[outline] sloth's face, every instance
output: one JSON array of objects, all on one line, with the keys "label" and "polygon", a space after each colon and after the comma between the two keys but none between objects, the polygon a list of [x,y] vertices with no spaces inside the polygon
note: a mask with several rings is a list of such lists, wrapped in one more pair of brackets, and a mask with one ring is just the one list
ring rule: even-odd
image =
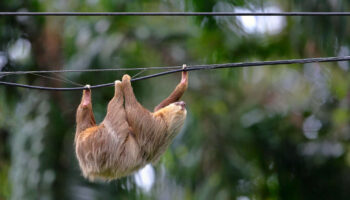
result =
[{"label": "sloth's face", "polygon": [[162,109],[165,111],[163,112],[165,119],[165,120],[168,125],[168,130],[178,132],[179,130],[182,126],[183,125],[186,118],[187,112],[185,105],[186,105],[185,102],[181,101],[180,102],[176,102],[169,105]]},{"label": "sloth's face", "polygon": [[181,110],[186,110],[186,103],[184,101],[181,101],[173,103],[174,104],[177,106],[180,106]]},{"label": "sloth's face", "polygon": [[175,116],[180,117],[184,115],[185,118],[186,116],[187,111],[186,108],[186,103],[183,101],[178,101],[180,102],[176,102],[169,104],[171,105],[169,105],[164,108],[168,108],[169,112],[170,113],[172,114],[170,115],[177,115]]}]

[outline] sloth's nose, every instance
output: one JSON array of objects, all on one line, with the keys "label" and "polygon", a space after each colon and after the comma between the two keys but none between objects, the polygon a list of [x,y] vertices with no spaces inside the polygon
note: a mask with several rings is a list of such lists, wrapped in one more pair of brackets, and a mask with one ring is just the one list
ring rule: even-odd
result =
[{"label": "sloth's nose", "polygon": [[178,101],[180,102],[176,102],[175,105],[181,106],[183,110],[184,109],[186,108],[186,103],[183,101]]}]

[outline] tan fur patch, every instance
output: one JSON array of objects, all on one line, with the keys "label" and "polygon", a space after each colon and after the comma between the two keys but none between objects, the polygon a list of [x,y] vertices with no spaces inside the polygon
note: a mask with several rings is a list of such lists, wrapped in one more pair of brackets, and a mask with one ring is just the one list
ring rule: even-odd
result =
[{"label": "tan fur patch", "polygon": [[[90,93],[83,93],[82,101],[78,108],[76,117],[77,125],[75,141],[76,149],[76,153],[83,175],[91,180],[98,179],[109,180],[126,176],[150,162],[156,161],[162,155],[182,126],[186,117],[186,110],[182,107],[174,104],[182,95],[187,87],[187,72],[183,74],[182,81],[169,96],[156,107],[156,112],[152,113],[143,107],[136,99],[131,86],[130,80],[130,76],[124,75],[122,82],[116,82],[115,87],[115,94],[108,105],[106,117],[100,125],[96,125],[92,111],[91,98]],[[85,102],[89,102],[87,106]]]}]

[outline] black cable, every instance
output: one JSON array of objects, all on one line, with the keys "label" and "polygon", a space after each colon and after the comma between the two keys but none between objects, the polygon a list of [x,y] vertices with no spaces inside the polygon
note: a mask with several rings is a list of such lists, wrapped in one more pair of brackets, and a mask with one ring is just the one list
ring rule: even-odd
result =
[{"label": "black cable", "polygon": [[[266,61],[250,62],[232,63],[222,64],[200,65],[187,66],[187,68],[183,69],[176,69],[144,76],[137,78],[131,79],[131,81],[135,81],[147,79],[165,75],[178,72],[184,71],[188,71],[216,69],[229,68],[244,67],[263,66],[270,65],[303,64],[308,63],[327,62],[346,61],[350,61],[350,56],[344,56],[342,57],[336,57],[314,58],[298,59],[286,60]],[[59,91],[63,91],[82,90],[87,88],[85,87],[60,88],[36,86],[7,82],[0,81],[0,85],[5,85],[10,86],[27,88],[31,89],[48,90]],[[109,83],[90,86],[91,89],[105,87],[110,86],[114,86],[114,81],[113,83]],[[182,66],[176,66],[179,68]]]},{"label": "black cable", "polygon": [[350,16],[350,12],[0,12],[0,16]]}]

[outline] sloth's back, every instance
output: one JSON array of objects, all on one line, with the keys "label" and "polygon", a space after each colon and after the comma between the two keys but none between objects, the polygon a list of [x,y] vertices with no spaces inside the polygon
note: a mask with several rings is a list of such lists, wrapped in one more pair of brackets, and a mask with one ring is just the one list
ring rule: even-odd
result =
[{"label": "sloth's back", "polygon": [[109,180],[125,176],[131,173],[145,165],[147,162],[140,158],[141,154],[141,151],[132,134],[126,133],[116,133],[111,131],[107,131],[106,127],[102,123],[101,125],[89,128],[80,133],[78,137],[82,137],[76,141],[76,154],[84,176],[92,180],[95,179],[102,179]]}]

